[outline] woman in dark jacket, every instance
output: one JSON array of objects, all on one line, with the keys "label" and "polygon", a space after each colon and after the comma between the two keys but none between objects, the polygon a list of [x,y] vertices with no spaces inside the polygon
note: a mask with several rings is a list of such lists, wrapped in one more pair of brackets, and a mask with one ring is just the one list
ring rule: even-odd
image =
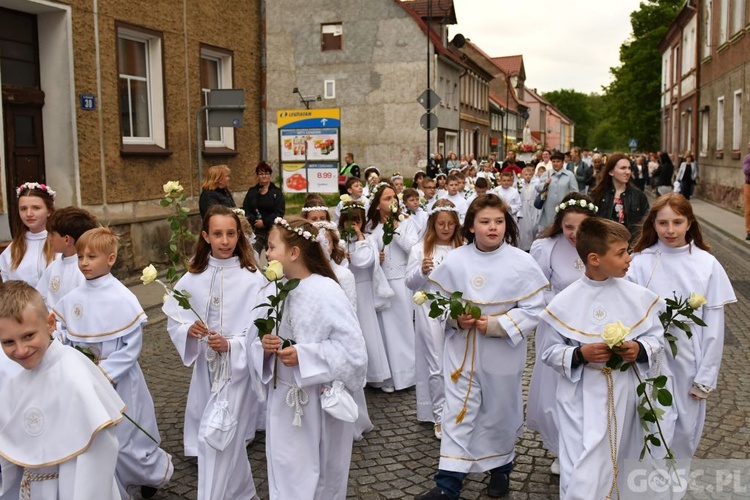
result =
[{"label": "woman in dark jacket", "polygon": [[631,165],[627,155],[620,153],[616,153],[610,156],[600,174],[599,183],[591,190],[590,195],[595,205],[599,207],[598,215],[605,218],[624,224],[632,234],[631,241],[634,241],[640,222],[649,210],[649,204],[646,195],[631,182],[632,174]]},{"label": "woman in dark jacket", "polygon": [[199,199],[199,207],[201,218],[203,218],[209,207],[216,204],[232,208],[237,206],[228,188],[230,177],[230,170],[228,166],[224,165],[216,165],[208,168],[201,186],[202,190]]},{"label": "woman in dark jacket", "polygon": [[284,196],[280,189],[271,182],[272,176],[272,168],[266,161],[261,161],[256,168],[256,173],[259,183],[249,189],[243,202],[243,208],[247,219],[253,227],[256,236],[254,247],[259,254],[266,248],[268,234],[275,218],[284,216],[285,208],[285,201]]},{"label": "woman in dark jacket", "polygon": [[674,165],[667,152],[661,152],[659,158],[659,167],[653,172],[653,176],[656,180],[657,191],[659,195],[666,194],[672,192],[673,188]]}]

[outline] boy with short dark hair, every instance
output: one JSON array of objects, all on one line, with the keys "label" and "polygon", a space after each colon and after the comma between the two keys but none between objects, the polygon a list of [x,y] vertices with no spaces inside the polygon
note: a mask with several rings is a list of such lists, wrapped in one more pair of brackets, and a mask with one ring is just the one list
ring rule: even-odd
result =
[{"label": "boy with short dark hair", "polygon": [[436,180],[426,176],[422,183],[422,187],[424,194],[424,204],[423,209],[427,211],[431,210],[435,202],[438,199],[437,194],[437,187]]},{"label": "boy with short dark hair", "polygon": [[517,221],[519,218],[522,204],[519,192],[514,185],[515,178],[513,173],[509,171],[505,171],[500,174],[500,185],[495,189],[495,193],[508,204],[511,210],[511,213]]},{"label": "boy with short dark hair", "polygon": [[447,189],[447,195],[443,198],[452,202],[458,211],[459,217],[462,223],[468,208],[468,204],[464,196],[464,193],[461,191],[464,184],[464,179],[460,176],[456,174],[452,174],[448,176],[446,185]]},{"label": "boy with short dark hair", "polygon": [[55,259],[45,270],[36,286],[49,310],[51,311],[59,300],[72,290],[84,283],[85,279],[78,267],[78,262],[75,244],[82,234],[98,226],[96,220],[87,210],[71,206],[55,211],[48,220],[49,236],[53,249],[57,255]]},{"label": "boy with short dark hair", "polygon": [[119,446],[115,425],[121,421],[125,405],[101,372],[82,354],[49,338],[55,328],[55,318],[47,310],[39,293],[24,281],[10,281],[0,284],[0,343],[4,352],[0,356],[21,366],[22,370],[4,384],[0,397],[0,498],[91,498],[114,500],[121,498],[114,478]]},{"label": "boy with short dark hair", "polygon": [[[65,330],[65,339],[73,345],[90,351],[100,369],[111,382],[127,405],[129,416],[158,441],[159,437],[153,402],[138,361],[142,346],[143,326],[147,318],[135,295],[109,273],[117,258],[118,238],[109,228],[100,227],[86,232],[76,242],[79,267],[86,280],[83,284],[69,293],[58,302],[53,311]],[[154,441],[130,422],[124,422],[117,427],[117,434],[120,445],[116,474],[122,497],[126,498],[140,487],[143,496],[149,498],[156,493],[156,489],[169,481],[173,472],[171,457]]]},{"label": "boy with short dark hair", "polygon": [[[626,459],[638,459],[644,435],[638,415],[637,379],[634,369],[646,374],[664,345],[663,331],[659,318],[663,305],[659,297],[647,289],[624,279],[631,259],[628,253],[629,232],[623,225],[598,217],[590,217],[581,222],[576,237],[576,249],[585,266],[585,275],[559,293],[542,312],[537,335],[545,340],[538,347],[542,352],[542,361],[561,375],[557,391],[557,413],[559,421],[560,457],[560,499],[608,498],[618,493],[618,482],[623,483],[626,478],[617,476]],[[605,366],[614,352],[602,338],[605,330],[610,343],[625,362],[632,362],[633,366],[624,372]],[[612,342],[612,332],[617,333],[618,341]]]},{"label": "boy with short dark hair", "polygon": [[[351,177],[346,180],[345,188],[348,195],[342,195],[341,199],[335,208],[334,217],[334,222],[338,223],[343,206],[344,200],[351,201],[360,201],[364,203],[366,212],[369,206],[369,201],[367,197],[363,197],[364,188],[361,180],[356,177]],[[349,196],[352,200],[347,200],[345,196]]]}]

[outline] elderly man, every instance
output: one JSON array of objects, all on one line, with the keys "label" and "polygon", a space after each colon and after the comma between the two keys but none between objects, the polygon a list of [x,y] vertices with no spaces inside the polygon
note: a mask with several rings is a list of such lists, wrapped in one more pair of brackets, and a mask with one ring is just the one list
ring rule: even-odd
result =
[{"label": "elderly man", "polygon": [[593,169],[584,162],[581,156],[581,149],[578,147],[573,147],[570,152],[571,160],[566,167],[569,171],[573,172],[577,182],[579,192],[585,193],[590,182],[590,178],[593,177]]},{"label": "elderly man", "polygon": [[575,175],[570,171],[564,168],[564,154],[560,152],[556,152],[550,156],[551,166],[542,176],[539,183],[536,186],[537,192],[542,193],[542,196],[546,198],[542,208],[538,225],[538,230],[541,230],[552,222],[555,216],[555,208],[568,193],[578,191],[578,186]]}]

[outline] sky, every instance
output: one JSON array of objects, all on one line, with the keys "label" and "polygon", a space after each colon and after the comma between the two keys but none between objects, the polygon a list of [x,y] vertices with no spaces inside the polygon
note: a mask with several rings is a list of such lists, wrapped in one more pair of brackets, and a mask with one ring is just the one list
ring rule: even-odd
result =
[{"label": "sky", "polygon": [[610,67],[619,66],[619,47],[631,36],[630,13],[638,8],[641,0],[574,0],[567,2],[556,0],[454,0],[458,25],[450,27],[450,37],[459,32],[492,57],[522,54],[526,73],[526,86],[542,92],[563,89],[573,89],[580,92],[601,92],[601,87],[611,83]]}]

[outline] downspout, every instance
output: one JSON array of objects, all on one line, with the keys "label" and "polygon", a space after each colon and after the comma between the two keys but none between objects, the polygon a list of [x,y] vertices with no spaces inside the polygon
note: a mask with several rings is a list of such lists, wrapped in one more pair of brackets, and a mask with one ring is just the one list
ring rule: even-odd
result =
[{"label": "downspout", "polygon": [[260,121],[260,158],[267,161],[267,126],[266,122],[267,112],[267,96],[266,92],[267,86],[267,53],[266,30],[266,0],[260,0],[260,40],[261,50],[260,73],[260,92],[261,98]]}]

